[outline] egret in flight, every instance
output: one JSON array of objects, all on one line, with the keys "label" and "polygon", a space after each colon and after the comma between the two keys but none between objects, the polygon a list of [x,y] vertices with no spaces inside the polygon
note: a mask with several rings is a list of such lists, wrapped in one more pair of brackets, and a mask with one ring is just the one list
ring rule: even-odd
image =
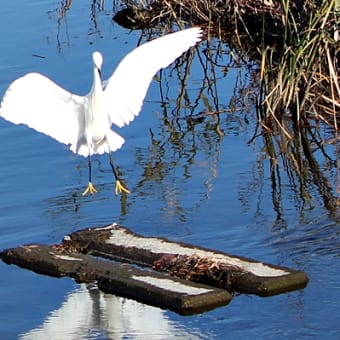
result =
[{"label": "egret in flight", "polygon": [[103,82],[101,75],[101,68],[103,59],[100,52],[93,52],[93,83],[90,92],[85,96],[80,96],[67,91],[45,76],[38,73],[29,73],[14,81],[7,90],[0,106],[0,116],[15,124],[24,124],[37,131],[45,134],[64,144],[69,145],[72,152],[88,158],[89,182],[83,196],[89,193],[93,194],[97,191],[92,183],[91,155],[108,153],[111,167],[116,181],[115,193],[129,193],[128,189],[122,184],[115,169],[111,153],[122,147],[125,139],[111,129],[112,124],[121,127],[130,123],[139,114],[150,83],[154,75],[161,69],[166,67],[182,54],[201,40],[203,32],[200,28],[196,27],[169,34],[141,45],[125,56],[109,79]]}]

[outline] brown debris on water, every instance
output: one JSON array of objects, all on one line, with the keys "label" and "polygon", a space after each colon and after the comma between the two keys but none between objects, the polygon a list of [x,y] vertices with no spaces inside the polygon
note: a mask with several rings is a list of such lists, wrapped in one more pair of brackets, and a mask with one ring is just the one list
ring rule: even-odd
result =
[{"label": "brown debris on water", "polygon": [[195,282],[207,284],[223,289],[232,290],[232,283],[233,277],[242,275],[244,272],[241,268],[235,265],[225,263],[213,258],[205,257],[201,257],[195,254],[189,256],[185,255],[177,255],[167,254],[162,256],[159,260],[154,261],[153,265],[153,269],[160,271],[167,271],[172,275],[177,277]]}]

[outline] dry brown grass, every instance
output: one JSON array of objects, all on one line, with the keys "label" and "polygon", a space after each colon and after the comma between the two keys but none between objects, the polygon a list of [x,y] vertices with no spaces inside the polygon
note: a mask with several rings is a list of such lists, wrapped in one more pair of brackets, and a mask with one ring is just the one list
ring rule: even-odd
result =
[{"label": "dry brown grass", "polygon": [[311,117],[321,120],[337,128],[337,121],[340,104],[340,94],[337,58],[339,54],[339,42],[333,38],[340,21],[335,10],[335,0],[306,0],[300,7],[288,0],[217,0],[213,1],[203,0],[168,0],[150,1],[125,0],[125,5],[129,8],[124,24],[136,28],[165,27],[170,30],[175,24],[180,27],[196,25],[203,25],[209,34],[215,35],[240,52],[246,53],[248,57],[259,62],[259,72],[260,86],[258,106],[261,123],[270,128],[269,121],[274,121],[288,134],[283,124],[282,117],[288,114],[292,116],[297,125],[306,124]]}]

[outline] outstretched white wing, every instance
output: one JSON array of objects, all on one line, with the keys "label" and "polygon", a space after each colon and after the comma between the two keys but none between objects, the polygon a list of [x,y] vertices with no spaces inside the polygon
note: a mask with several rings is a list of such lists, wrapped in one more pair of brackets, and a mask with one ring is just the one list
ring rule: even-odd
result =
[{"label": "outstretched white wing", "polygon": [[166,67],[187,50],[201,40],[203,31],[199,28],[192,28],[170,34],[143,44],[128,54],[121,62],[113,74],[106,83],[105,94],[106,103],[111,122],[120,127],[130,123],[140,112],[144,99],[150,83],[154,75],[162,68]]},{"label": "outstretched white wing", "polygon": [[0,107],[0,116],[9,121],[15,124],[24,124],[37,131],[45,134],[64,144],[73,144],[77,142],[79,131],[83,117],[84,104],[85,98],[71,93],[62,88],[48,78],[38,73],[29,73],[13,82],[6,92]]}]

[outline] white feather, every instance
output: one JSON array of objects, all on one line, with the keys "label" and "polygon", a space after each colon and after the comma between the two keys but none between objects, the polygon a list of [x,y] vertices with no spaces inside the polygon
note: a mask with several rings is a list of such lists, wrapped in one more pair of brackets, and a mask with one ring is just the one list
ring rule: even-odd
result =
[{"label": "white feather", "polygon": [[109,115],[112,123],[120,127],[128,124],[138,115],[140,111],[149,86],[155,74],[161,69],[166,67],[191,47],[201,40],[202,36],[202,29],[195,27],[167,35],[143,44],[125,56],[112,75],[105,83],[106,87],[104,92],[107,103],[107,107],[110,108]]},{"label": "white feather", "polygon": [[85,97],[78,96],[70,93],[59,86],[43,75],[36,73],[29,73],[13,82],[6,92],[0,107],[0,115],[5,119],[15,124],[24,124],[65,144],[73,144],[77,142],[77,138],[79,133],[79,129],[82,125]]},{"label": "white feather", "polygon": [[0,107],[0,116],[15,124],[24,124],[61,142],[70,146],[71,151],[85,157],[89,155],[113,152],[123,145],[124,139],[110,128],[112,123],[120,127],[130,123],[139,113],[152,78],[158,70],[167,66],[184,52],[201,40],[202,32],[200,28],[193,28],[170,34],[147,43],[135,49],[124,58],[106,84],[104,91],[101,76],[102,55],[98,52],[93,52],[93,70],[94,78],[92,87],[88,95],[83,97],[71,93],[65,90],[48,78],[38,73],[30,73],[14,81],[9,87],[5,94]]}]

